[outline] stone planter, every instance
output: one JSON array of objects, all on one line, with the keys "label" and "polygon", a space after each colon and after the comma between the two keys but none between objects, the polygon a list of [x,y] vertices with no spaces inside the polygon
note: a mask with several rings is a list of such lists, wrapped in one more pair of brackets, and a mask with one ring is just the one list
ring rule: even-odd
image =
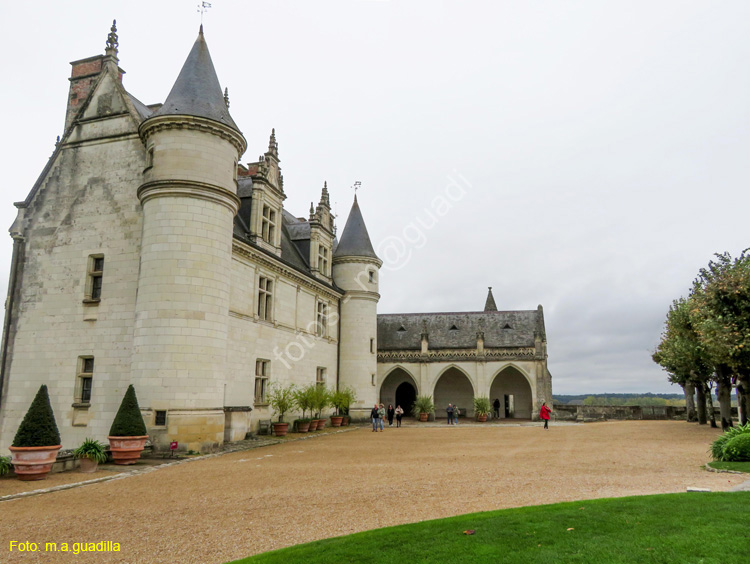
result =
[{"label": "stone planter", "polygon": [[98,462],[87,457],[85,457],[80,459],[80,464],[79,471],[83,473],[92,473],[96,472],[98,466]]},{"label": "stone planter", "polygon": [[279,437],[286,436],[288,431],[289,423],[273,423],[274,434]]},{"label": "stone planter", "polygon": [[343,416],[331,416],[331,426],[334,427],[340,427],[342,424],[343,418],[344,420]]},{"label": "stone planter", "polygon": [[8,447],[12,454],[12,458],[11,462],[14,466],[14,470],[19,480],[26,481],[42,480],[46,478],[56,460],[57,454],[62,445],[54,446],[30,447]]},{"label": "stone planter", "polygon": [[121,437],[113,436],[108,437],[111,451],[114,463],[120,465],[127,465],[134,464],[139,460],[141,453],[144,449],[146,440],[148,439],[148,435],[142,436],[125,436]]},{"label": "stone planter", "polygon": [[321,430],[325,428],[326,420],[327,419],[319,419],[317,425],[317,430]]},{"label": "stone planter", "polygon": [[297,425],[297,432],[303,433],[307,433],[310,430],[311,422],[307,421],[308,422],[298,422]]},{"label": "stone planter", "polygon": [[419,421],[422,422],[427,422],[429,417],[429,413],[420,413],[419,416]]}]

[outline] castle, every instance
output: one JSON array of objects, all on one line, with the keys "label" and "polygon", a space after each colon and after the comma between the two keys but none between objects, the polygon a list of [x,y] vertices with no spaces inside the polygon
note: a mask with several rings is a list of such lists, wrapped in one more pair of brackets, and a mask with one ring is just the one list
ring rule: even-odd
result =
[{"label": "castle", "polygon": [[118,37],[113,23],[104,54],[73,62],[64,134],[26,200],[15,203],[19,215],[10,230],[13,250],[0,365],[0,451],[7,448],[39,385],[47,384],[65,448],[72,448],[90,436],[104,441],[127,385],[134,383],[152,442],[159,449],[176,440],[185,448],[207,451],[224,442],[240,439],[273,414],[266,400],[271,383],[305,385],[313,382],[333,388],[351,386],[358,396],[351,416],[366,417],[376,400],[409,407],[417,394],[433,395],[440,415],[447,402],[456,403],[471,416],[474,396],[502,397],[501,417],[536,418],[541,403],[552,399],[542,310],[498,312],[490,289],[483,312],[377,315],[381,261],[373,249],[356,196],[343,231],[337,240],[326,183],[307,217],[299,218],[284,209],[285,192],[275,131],[271,133],[268,149],[256,162],[242,165],[247,142],[229,112],[229,101],[217,78],[202,28],[164,104],[145,105],[124,89],[118,55]]}]

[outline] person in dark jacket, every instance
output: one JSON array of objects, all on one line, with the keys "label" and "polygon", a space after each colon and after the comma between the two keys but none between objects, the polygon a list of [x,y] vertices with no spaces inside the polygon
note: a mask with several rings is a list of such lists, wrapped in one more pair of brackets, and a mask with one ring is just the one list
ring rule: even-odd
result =
[{"label": "person in dark jacket", "polygon": [[447,409],[446,407],[447,417],[447,423],[450,425],[454,424],[453,423],[454,409],[452,405],[452,404],[449,403]]},{"label": "person in dark jacket", "polygon": [[500,402],[498,398],[496,398],[493,403],[494,417],[494,418],[499,419],[500,417]]},{"label": "person in dark jacket", "polygon": [[393,405],[389,404],[387,411],[387,417],[388,419],[389,427],[393,427],[393,420],[395,413],[395,409]]},{"label": "person in dark jacket", "polygon": [[374,407],[371,411],[372,429],[373,432],[375,432],[378,430],[379,419],[378,406],[376,403]]},{"label": "person in dark jacket", "polygon": [[546,402],[543,402],[543,404],[540,411],[540,416],[544,421],[544,429],[548,429],[548,422],[549,424],[551,410],[546,406]]}]

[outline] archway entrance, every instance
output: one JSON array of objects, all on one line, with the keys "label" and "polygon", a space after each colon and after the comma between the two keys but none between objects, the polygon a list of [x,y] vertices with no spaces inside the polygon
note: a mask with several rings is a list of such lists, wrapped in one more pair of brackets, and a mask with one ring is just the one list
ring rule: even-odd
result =
[{"label": "archway entrance", "polygon": [[411,409],[417,395],[417,388],[416,383],[410,374],[403,368],[397,367],[387,375],[381,386],[380,393],[380,402],[387,407],[390,403],[396,408],[399,404],[404,409],[404,413],[407,417],[411,415]]},{"label": "archway entrance", "polygon": [[473,417],[474,413],[473,404],[474,393],[472,384],[466,375],[462,371],[452,366],[441,375],[436,384],[434,393],[435,409],[437,418],[445,418],[447,415],[445,410],[448,404],[458,405],[462,415]]},{"label": "archway entrance", "polygon": [[490,401],[494,403],[497,398],[500,403],[500,418],[513,419],[532,419],[532,393],[530,385],[524,375],[514,367],[506,367],[495,377],[490,388]]}]

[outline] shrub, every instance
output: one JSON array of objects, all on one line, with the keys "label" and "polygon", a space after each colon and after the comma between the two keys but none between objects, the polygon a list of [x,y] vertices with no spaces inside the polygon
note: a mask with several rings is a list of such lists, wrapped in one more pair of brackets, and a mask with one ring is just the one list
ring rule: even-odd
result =
[{"label": "shrub", "polygon": [[11,461],[10,457],[0,457],[0,476],[6,475],[10,470],[11,466]]},{"label": "shrub", "polygon": [[106,452],[107,446],[93,439],[86,438],[81,446],[80,446],[73,451],[73,455],[77,458],[88,458],[99,463],[103,463],[107,461],[107,456]]},{"label": "shrub", "polygon": [[313,397],[313,407],[318,417],[320,417],[323,410],[331,404],[331,394],[327,388],[323,385],[319,385],[315,384],[315,393]]},{"label": "shrub", "polygon": [[744,433],[731,438],[727,441],[724,448],[723,457],[725,461],[733,462],[750,461],[750,434]]},{"label": "shrub", "polygon": [[310,411],[310,415],[312,416],[313,405],[315,392],[316,384],[311,384],[295,390],[294,399],[297,407],[302,410],[303,420],[307,411]]},{"label": "shrub", "polygon": [[710,452],[714,460],[721,461],[728,461],[724,457],[724,450],[728,441],[737,436],[746,434],[750,435],[750,423],[744,425],[740,425],[729,429],[717,438],[712,444],[710,448]]},{"label": "shrub", "polygon": [[121,403],[110,430],[109,435],[117,437],[130,436],[143,436],[148,434],[138,403],[135,391],[132,383],[128,388]]},{"label": "shrub", "polygon": [[268,396],[268,403],[279,414],[279,423],[283,422],[283,418],[286,412],[293,408],[295,401],[295,388],[294,384],[283,386],[277,383],[273,383],[270,388]]},{"label": "shrub", "polygon": [[56,424],[46,385],[42,385],[37,393],[17,431],[12,446],[17,447],[27,447],[56,446],[61,444],[60,434]]},{"label": "shrub", "polygon": [[417,396],[417,397],[412,407],[412,413],[415,417],[419,417],[420,413],[433,413],[435,408],[432,396]]},{"label": "shrub", "polygon": [[474,408],[475,414],[479,416],[488,415],[491,410],[491,405],[489,397],[475,397],[473,401]]}]

